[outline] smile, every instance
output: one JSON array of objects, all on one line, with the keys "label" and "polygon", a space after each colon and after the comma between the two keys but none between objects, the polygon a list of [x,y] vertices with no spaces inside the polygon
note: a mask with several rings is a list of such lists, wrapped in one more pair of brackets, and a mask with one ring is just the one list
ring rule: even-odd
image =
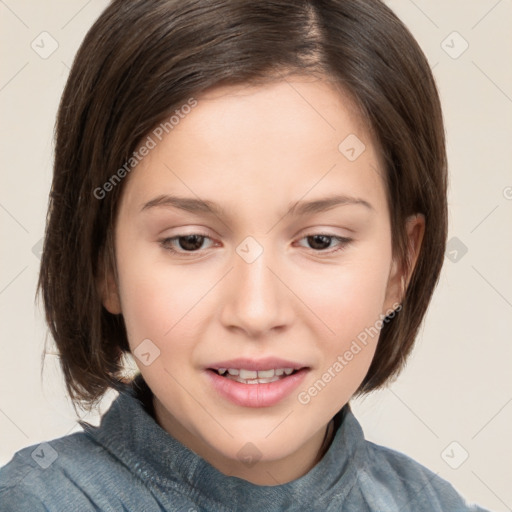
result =
[{"label": "smile", "polygon": [[257,408],[270,407],[278,404],[291,396],[294,391],[302,384],[306,376],[312,368],[288,362],[282,360],[276,361],[257,362],[245,360],[246,361],[230,361],[228,365],[216,365],[206,368],[204,372],[207,387],[211,387],[220,398],[241,407]]}]

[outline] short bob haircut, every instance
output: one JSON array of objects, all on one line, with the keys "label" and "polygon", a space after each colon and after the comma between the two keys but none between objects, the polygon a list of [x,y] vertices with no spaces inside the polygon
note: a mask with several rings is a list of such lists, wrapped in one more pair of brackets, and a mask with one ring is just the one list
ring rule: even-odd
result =
[{"label": "short bob haircut", "polygon": [[61,101],[56,122],[55,160],[37,294],[41,292],[48,326],[58,349],[67,389],[74,404],[91,409],[109,388],[119,389],[124,380],[123,360],[129,349],[123,315],[112,315],[103,307],[98,282],[109,268],[116,277],[113,230],[117,209],[126,179],[113,182],[113,176],[124,177],[121,171],[150,132],[191,99],[216,86],[267,83],[295,74],[325,77],[350,96],[378,147],[383,162],[390,214],[393,254],[405,269],[410,268],[405,227],[406,217],[418,213],[425,215],[426,226],[420,254],[404,295],[400,312],[384,321],[373,361],[356,394],[371,392],[396,377],[404,365],[430,301],[442,267],[447,233],[447,182],[445,136],[439,97],[428,62],[411,33],[381,0],[113,0],[89,30],[75,58]]}]

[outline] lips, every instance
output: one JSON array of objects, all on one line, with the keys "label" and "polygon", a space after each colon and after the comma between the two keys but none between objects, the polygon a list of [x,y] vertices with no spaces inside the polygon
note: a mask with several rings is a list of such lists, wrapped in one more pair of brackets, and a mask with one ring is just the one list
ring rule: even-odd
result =
[{"label": "lips", "polygon": [[228,400],[237,405],[245,407],[269,407],[278,403],[290,395],[292,391],[298,387],[311,368],[297,362],[276,358],[268,358],[257,360],[240,358],[231,360],[217,362],[206,368],[206,373],[208,381],[221,397]]}]

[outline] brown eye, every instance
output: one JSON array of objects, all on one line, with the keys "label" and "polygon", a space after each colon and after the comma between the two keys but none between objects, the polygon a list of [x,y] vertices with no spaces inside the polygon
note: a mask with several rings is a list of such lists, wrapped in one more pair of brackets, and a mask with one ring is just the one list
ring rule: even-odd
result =
[{"label": "brown eye", "polygon": [[201,235],[194,234],[192,235],[183,236],[178,238],[180,248],[186,251],[195,251],[200,249],[203,244],[205,237]]},{"label": "brown eye", "polygon": [[306,237],[307,240],[310,247],[316,250],[324,250],[329,248],[331,242],[333,237],[319,234],[320,235],[313,235]]},{"label": "brown eye", "polygon": [[169,237],[161,240],[159,242],[162,247],[169,252],[184,255],[191,253],[200,252],[208,248],[208,246],[205,247],[205,242],[210,241],[210,247],[213,246],[213,242],[209,236],[198,233],[194,233],[192,234],[178,235],[173,237]]},{"label": "brown eye", "polygon": [[330,255],[346,248],[352,240],[352,239],[324,233],[314,233],[304,237],[299,241],[306,241],[307,245],[299,244],[300,246],[308,248],[317,253],[325,253],[325,255]]}]

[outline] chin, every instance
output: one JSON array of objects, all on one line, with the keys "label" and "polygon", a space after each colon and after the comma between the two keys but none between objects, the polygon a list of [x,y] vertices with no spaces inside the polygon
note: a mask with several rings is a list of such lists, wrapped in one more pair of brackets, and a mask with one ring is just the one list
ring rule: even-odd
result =
[{"label": "chin", "polygon": [[279,428],[279,422],[274,421],[270,427],[268,423],[264,424],[260,422],[261,428],[255,425],[251,428],[245,428],[238,430],[232,429],[226,424],[226,428],[234,437],[229,439],[228,436],[224,436],[226,442],[219,442],[219,438],[209,439],[207,438],[203,440],[216,451],[220,453],[226,458],[240,460],[247,456],[257,458],[263,462],[266,461],[270,462],[282,459],[294,453],[307,442],[310,433],[291,431],[288,425],[282,428],[282,432],[278,432]]}]

